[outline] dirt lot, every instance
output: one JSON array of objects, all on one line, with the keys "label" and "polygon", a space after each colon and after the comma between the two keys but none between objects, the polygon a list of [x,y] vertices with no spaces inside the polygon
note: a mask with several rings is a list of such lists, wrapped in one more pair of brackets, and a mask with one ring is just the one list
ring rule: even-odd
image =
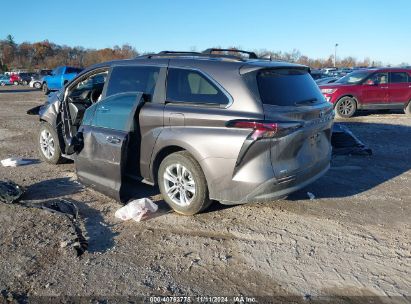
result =
[{"label": "dirt lot", "polygon": [[[288,198],[270,203],[223,207],[216,203],[209,212],[191,217],[180,216],[170,211],[160,197],[147,186],[136,185],[144,194],[152,193],[161,206],[157,216],[143,222],[121,222],[114,217],[114,212],[120,207],[118,203],[77,183],[73,163],[56,166],[40,163],[14,168],[0,167],[0,179],[10,179],[26,187],[25,200],[42,201],[64,196],[78,203],[89,242],[89,250],[79,259],[71,247],[64,246],[64,242],[72,238],[69,222],[63,217],[40,210],[11,205],[0,204],[0,289],[3,299],[23,299],[27,296],[93,296],[97,297],[138,295],[279,296],[295,296],[299,299],[308,299],[320,296],[381,296],[380,301],[410,301],[411,293],[411,119],[400,113],[378,114],[360,114],[347,122],[347,126],[374,151],[373,156],[339,156],[334,158],[330,172],[318,181]],[[0,88],[0,159],[15,156],[38,159],[36,144],[37,117],[25,115],[26,110],[43,102],[44,94],[23,87]],[[307,191],[314,193],[317,199],[308,200]]]}]

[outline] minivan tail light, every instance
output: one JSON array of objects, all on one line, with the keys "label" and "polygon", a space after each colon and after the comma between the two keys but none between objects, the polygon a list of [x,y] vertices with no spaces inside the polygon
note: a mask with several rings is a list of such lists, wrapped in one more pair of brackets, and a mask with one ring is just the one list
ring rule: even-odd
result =
[{"label": "minivan tail light", "polygon": [[250,136],[253,140],[257,140],[257,139],[274,137],[277,133],[278,129],[278,123],[272,122],[251,121],[245,120],[235,120],[227,122],[226,126],[230,128],[251,129],[253,129],[253,131],[250,135]]},{"label": "minivan tail light", "polygon": [[253,129],[252,133],[247,137],[254,141],[259,139],[266,138],[280,137],[285,136],[292,133],[303,126],[301,122],[279,122],[265,121],[243,120],[234,120],[226,122],[226,126],[230,128],[249,129]]}]

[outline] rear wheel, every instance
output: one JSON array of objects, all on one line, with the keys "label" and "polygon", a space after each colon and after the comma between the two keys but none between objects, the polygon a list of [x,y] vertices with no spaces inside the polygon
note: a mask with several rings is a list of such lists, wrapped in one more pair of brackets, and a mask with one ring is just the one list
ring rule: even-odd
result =
[{"label": "rear wheel", "polygon": [[13,83],[14,85],[18,85],[19,84],[18,81],[14,81]]},{"label": "rear wheel", "polygon": [[62,162],[64,158],[62,156],[57,133],[51,125],[45,122],[42,122],[39,129],[38,136],[38,148],[41,159],[46,162],[53,164],[57,164]]},{"label": "rear wheel", "polygon": [[44,83],[42,89],[45,95],[49,94],[49,92],[50,92],[48,88],[47,83]]},{"label": "rear wheel", "polygon": [[40,89],[42,86],[40,82],[36,82],[35,81],[34,86],[36,89]]},{"label": "rear wheel", "polygon": [[196,161],[187,151],[174,153],[168,156],[161,162],[158,173],[158,181],[159,187],[164,199],[175,212],[185,215],[193,215],[202,211],[209,207],[211,203],[209,196],[207,183],[203,172],[197,161]]},{"label": "rear wheel", "polygon": [[340,118],[347,118],[352,117],[355,113],[357,109],[356,101],[352,98],[347,96],[342,98],[336,103],[335,110],[336,116]]},{"label": "rear wheel", "polygon": [[0,82],[0,86],[5,86],[6,85],[5,82]]},{"label": "rear wheel", "polygon": [[23,81],[23,85],[28,85],[28,82],[27,81]]},{"label": "rear wheel", "polygon": [[411,100],[404,109],[405,114],[409,116],[411,116]]}]

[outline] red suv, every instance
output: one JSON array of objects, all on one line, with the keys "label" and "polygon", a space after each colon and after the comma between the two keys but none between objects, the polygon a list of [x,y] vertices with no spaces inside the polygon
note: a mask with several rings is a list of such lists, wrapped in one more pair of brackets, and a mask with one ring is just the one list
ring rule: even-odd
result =
[{"label": "red suv", "polygon": [[15,85],[18,85],[21,81],[21,79],[19,75],[17,74],[12,74],[10,77],[10,82]]},{"label": "red suv", "polygon": [[321,90],[327,101],[333,103],[336,115],[342,118],[347,118],[353,116],[357,110],[365,110],[376,109],[380,110],[403,109],[406,114],[411,115],[411,69],[397,68],[382,68],[378,69],[372,69],[360,70],[353,72],[330,84],[320,86]]}]

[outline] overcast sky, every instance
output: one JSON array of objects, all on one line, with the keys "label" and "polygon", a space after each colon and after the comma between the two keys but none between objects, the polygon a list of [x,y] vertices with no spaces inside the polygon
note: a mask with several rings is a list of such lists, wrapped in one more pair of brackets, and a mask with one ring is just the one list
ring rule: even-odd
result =
[{"label": "overcast sky", "polygon": [[247,0],[214,0],[190,1],[182,0],[120,1],[75,0],[67,1],[21,1],[5,1],[1,4],[2,18],[0,33],[2,39],[8,34],[12,34],[19,43],[25,41],[33,42],[47,39],[55,43],[92,48],[102,48],[129,43],[139,51],[189,50],[195,47],[198,51],[215,46],[239,46],[245,49],[264,49],[276,51],[290,51],[297,48],[302,54],[312,57],[327,57],[334,53],[334,45],[338,42],[337,57],[353,56],[361,60],[367,57],[373,60],[394,64],[405,62],[411,63],[411,0],[397,0],[393,1],[379,0],[346,0],[342,1],[318,0],[281,0]]}]

